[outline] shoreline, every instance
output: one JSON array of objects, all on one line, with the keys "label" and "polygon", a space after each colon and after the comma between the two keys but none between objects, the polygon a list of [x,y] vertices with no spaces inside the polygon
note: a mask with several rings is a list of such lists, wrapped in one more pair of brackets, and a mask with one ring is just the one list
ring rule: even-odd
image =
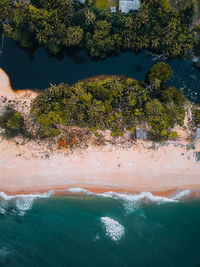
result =
[{"label": "shoreline", "polygon": [[[69,193],[66,191],[71,188],[81,188],[96,193],[102,193],[110,191],[120,193],[137,194],[141,192],[150,192],[155,195],[169,196],[180,190],[190,189],[196,191],[200,190],[200,164],[196,162],[196,158],[192,158],[193,151],[188,151],[184,148],[176,147],[172,144],[165,147],[161,147],[155,151],[150,150],[147,148],[140,149],[141,144],[134,148],[125,149],[121,148],[107,148],[101,149],[90,146],[88,149],[81,152],[76,152],[67,156],[61,153],[56,155],[53,153],[48,159],[40,158],[31,159],[31,153],[28,158],[28,144],[20,147],[14,144],[9,144],[1,141],[0,146],[1,151],[5,151],[0,154],[0,191],[4,192],[9,195],[24,194],[42,193],[54,190],[56,195]],[[27,158],[19,157],[15,157],[14,154],[19,149],[25,149]],[[181,153],[185,153],[184,157]]]},{"label": "shoreline", "polygon": [[[76,150],[72,153],[68,150],[64,149],[58,150],[57,146],[49,147],[48,142],[27,141],[19,137],[14,138],[11,140],[5,140],[0,136],[0,191],[4,192],[9,195],[37,193],[43,193],[54,189],[56,194],[66,193],[67,189],[77,187],[97,193],[103,193],[109,191],[113,191],[119,193],[128,193],[151,192],[155,195],[169,196],[178,190],[192,189],[193,190],[200,190],[200,163],[196,162],[195,152],[200,150],[200,144],[199,140],[195,142],[196,149],[187,149],[188,142],[186,138],[188,134],[187,130],[178,129],[180,140],[163,144],[156,143],[156,150],[152,149],[155,143],[148,141],[142,141],[138,140],[126,145],[112,145],[109,143],[105,146],[95,146],[90,143],[88,148],[80,151]],[[12,90],[10,86],[9,78],[4,71],[0,69],[0,96],[9,99],[17,100],[17,106],[23,114],[27,114],[32,100],[38,95],[30,90],[24,91],[17,93]],[[27,107],[25,110],[21,104],[25,99],[27,102]],[[3,103],[0,110],[3,110]]]},{"label": "shoreline", "polygon": [[180,192],[183,192],[188,190],[190,191],[189,196],[189,198],[200,198],[200,186],[194,187],[192,189],[187,187],[183,188],[163,189],[160,191],[133,191],[121,189],[113,190],[113,188],[108,188],[104,187],[100,188],[90,187],[82,185],[77,185],[77,186],[65,188],[56,189],[56,190],[52,189],[45,191],[46,190],[36,191],[12,191],[14,192],[6,191],[1,191],[0,189],[0,193],[2,193],[9,197],[21,197],[21,196],[25,197],[49,194],[49,197],[62,196],[102,196],[105,194],[109,193],[113,193],[113,195],[125,195],[129,196],[139,195],[145,193],[149,193],[156,197],[159,197],[170,198],[174,195]]},{"label": "shoreline", "polygon": [[90,198],[97,197],[110,198],[134,201],[161,202],[165,201],[170,202],[176,202],[188,200],[200,200],[200,187],[198,186],[194,189],[190,189],[187,187],[184,189],[177,188],[166,190],[165,188],[161,191],[125,191],[121,189],[113,190],[113,188],[107,188],[83,187],[79,187],[80,185],[63,189],[59,189],[46,191],[24,191],[12,192],[0,191],[0,199],[8,200],[18,198],[30,198],[34,199],[39,198],[66,197],[81,197],[85,198],[92,197]]}]

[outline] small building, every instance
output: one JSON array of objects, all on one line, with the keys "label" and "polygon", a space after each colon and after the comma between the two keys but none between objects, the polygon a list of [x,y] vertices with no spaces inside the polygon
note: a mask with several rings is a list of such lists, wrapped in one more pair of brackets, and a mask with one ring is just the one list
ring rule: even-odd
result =
[{"label": "small building", "polygon": [[116,7],[115,6],[111,6],[110,9],[111,14],[112,13],[116,12]]},{"label": "small building", "polygon": [[146,131],[142,129],[136,129],[136,138],[139,139],[146,140],[147,138],[147,131]]},{"label": "small building", "polygon": [[78,2],[82,4],[85,4],[86,0],[73,0],[74,2]]},{"label": "small building", "polygon": [[197,128],[196,131],[196,138],[200,138],[200,128]]},{"label": "small building", "polygon": [[200,163],[200,152],[196,152],[196,161]]},{"label": "small building", "polygon": [[139,0],[119,0],[119,11],[124,12],[122,13],[127,13],[132,10],[138,10],[140,7],[141,1]]}]

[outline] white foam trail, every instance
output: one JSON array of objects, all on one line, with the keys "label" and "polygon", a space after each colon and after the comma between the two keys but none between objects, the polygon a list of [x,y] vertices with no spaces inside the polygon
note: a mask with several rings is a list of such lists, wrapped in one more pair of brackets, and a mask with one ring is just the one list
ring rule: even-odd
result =
[{"label": "white foam trail", "polygon": [[0,214],[2,215],[6,213],[4,212],[6,212],[4,208],[0,207]]},{"label": "white foam trail", "polygon": [[177,191],[172,197],[172,199],[176,200],[180,200],[189,196],[193,191],[194,190],[189,189],[185,189],[187,190]]},{"label": "white foam trail", "polygon": [[14,195],[10,195],[10,196],[3,192],[0,192],[0,198],[4,199],[5,200],[10,200],[18,198],[35,198],[33,199],[38,198],[48,198],[54,194],[54,190],[53,190],[40,194],[39,193],[33,194],[24,194]]},{"label": "white foam trail", "polygon": [[[31,194],[23,195],[25,194],[18,195],[14,195],[10,196],[4,193],[5,192],[0,192],[0,199],[2,199],[2,201],[6,201],[8,205],[8,202],[13,200],[15,204],[18,211],[18,215],[23,216],[32,206],[35,199],[40,198],[48,198],[54,194],[54,191],[50,191],[41,194],[37,193],[38,194]],[[0,213],[4,214],[6,211],[7,210],[3,208],[5,207],[0,207]],[[6,203],[4,202],[3,202],[4,204]]]},{"label": "white foam trail", "polygon": [[6,213],[7,205],[8,207],[7,201],[3,200],[1,201],[0,202],[0,214],[2,215]]},{"label": "white foam trail", "polygon": [[106,235],[110,237],[113,241],[119,241],[122,237],[124,234],[124,227],[116,221],[108,217],[101,217],[101,221],[104,225],[106,230]]},{"label": "white foam trail", "polygon": [[67,189],[68,192],[77,193],[83,193],[87,194],[91,194],[93,193],[89,191],[82,188],[76,187],[78,188],[71,188]]},{"label": "white foam trail", "polygon": [[136,202],[139,201],[144,200],[148,200],[154,202],[160,202],[158,203],[165,202],[174,202],[177,200],[165,197],[157,196],[154,195],[150,192],[142,192],[139,194],[121,194],[114,192],[107,192],[103,194],[101,194],[110,197],[118,198],[123,200]]},{"label": "white foam trail", "polygon": [[34,198],[30,198],[31,197],[27,198],[20,198],[16,200],[16,206],[19,211],[18,215],[19,215],[23,216],[26,212],[27,211],[30,209],[31,209],[32,206],[34,201]]},{"label": "white foam trail", "polygon": [[88,195],[92,195],[105,197],[110,198],[120,199],[133,202],[133,201],[135,202],[143,200],[148,200],[154,202],[160,202],[158,203],[165,202],[175,202],[178,200],[174,199],[165,197],[157,196],[154,195],[150,192],[142,192],[139,194],[124,194],[118,193],[111,191],[100,194],[101,193],[94,193],[90,191],[86,190],[82,188],[69,188],[71,189],[67,189],[67,191],[75,193],[84,193]]}]

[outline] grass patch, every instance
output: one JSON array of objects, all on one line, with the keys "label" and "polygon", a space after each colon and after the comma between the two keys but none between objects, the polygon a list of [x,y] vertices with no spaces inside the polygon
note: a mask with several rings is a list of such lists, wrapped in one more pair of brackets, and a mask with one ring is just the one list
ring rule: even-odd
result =
[{"label": "grass patch", "polygon": [[103,10],[110,11],[110,7],[112,6],[116,6],[114,7],[118,8],[118,1],[116,0],[96,0],[96,7],[103,9]]}]

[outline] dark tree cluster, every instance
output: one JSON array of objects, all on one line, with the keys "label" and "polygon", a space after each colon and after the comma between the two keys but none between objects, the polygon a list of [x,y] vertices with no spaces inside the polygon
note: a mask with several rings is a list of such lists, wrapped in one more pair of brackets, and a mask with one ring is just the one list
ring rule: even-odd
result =
[{"label": "dark tree cluster", "polygon": [[79,82],[71,86],[63,83],[57,86],[52,85],[38,96],[33,103],[31,111],[34,115],[40,125],[40,133],[41,137],[46,137],[59,135],[59,125],[70,126],[76,126],[82,128],[88,128],[92,131],[103,130],[110,130],[113,137],[122,135],[126,131],[132,131],[134,134],[137,123],[145,122],[149,125],[152,138],[159,139],[167,139],[168,136],[172,138],[171,129],[177,124],[182,125],[185,113],[183,105],[185,100],[185,97],[182,92],[173,87],[167,87],[166,82],[172,74],[171,68],[165,63],[157,63],[151,70],[148,76],[148,80],[143,83],[131,78],[123,78],[115,76],[97,81]]},{"label": "dark tree cluster", "polygon": [[193,121],[195,125],[199,125],[200,123],[200,109],[199,108],[195,108],[195,110],[194,108],[192,113],[193,117]]},{"label": "dark tree cluster", "polygon": [[67,0],[33,0],[29,2],[17,0],[1,0],[0,11],[0,17],[4,26],[1,25],[1,30],[5,31],[6,35],[12,38],[22,46],[28,48],[43,46],[52,54],[57,54],[58,52],[70,47],[79,47],[87,50],[92,57],[99,58],[104,58],[112,53],[118,53],[123,50],[131,50],[136,51],[144,49],[148,49],[154,52],[162,54],[168,57],[183,57],[188,56],[192,51],[196,54],[200,54],[200,47],[199,36],[200,32],[198,27],[192,28],[192,22],[195,9],[194,0],[178,11],[170,7],[168,0],[143,0],[140,8],[138,12],[135,11],[125,14],[119,12],[113,13],[107,12],[92,5],[80,6],[77,1]]},{"label": "dark tree cluster", "polygon": [[4,129],[5,131],[5,136],[9,138],[19,135],[24,133],[24,119],[23,117],[20,113],[9,107],[7,107],[6,110],[3,115],[0,116],[0,127]]}]

